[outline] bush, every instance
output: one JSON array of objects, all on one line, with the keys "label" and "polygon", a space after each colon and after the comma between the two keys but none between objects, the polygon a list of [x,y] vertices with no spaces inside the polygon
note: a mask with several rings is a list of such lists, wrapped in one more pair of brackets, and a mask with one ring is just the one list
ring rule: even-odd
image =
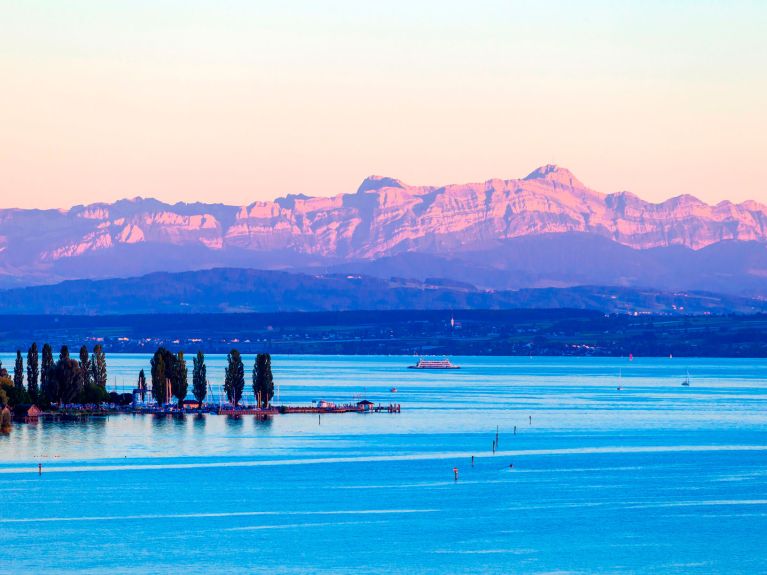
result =
[{"label": "bush", "polygon": [[121,394],[116,392],[109,392],[107,400],[111,403],[123,406],[132,404],[133,400],[133,395],[130,393],[125,393]]},{"label": "bush", "polygon": [[102,387],[94,383],[90,383],[79,393],[77,402],[83,404],[95,404],[110,401],[110,394]]}]

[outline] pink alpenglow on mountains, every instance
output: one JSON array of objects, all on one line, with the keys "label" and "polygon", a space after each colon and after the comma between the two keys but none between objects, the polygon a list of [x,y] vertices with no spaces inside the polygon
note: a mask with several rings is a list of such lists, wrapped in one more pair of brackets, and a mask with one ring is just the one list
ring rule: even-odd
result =
[{"label": "pink alpenglow on mountains", "polygon": [[[736,204],[726,201],[713,206],[685,194],[655,205],[627,192],[604,194],[588,188],[566,169],[548,165],[537,169],[524,178],[442,186],[411,186],[393,178],[374,176],[365,179],[356,192],[321,198],[298,194],[245,206],[197,203],[169,205],[152,199],[137,198],[109,204],[80,205],[69,210],[0,210],[0,273],[7,277],[35,277],[38,282],[71,277],[96,277],[148,271],[135,260],[165,257],[168,269],[191,269],[196,258],[202,258],[202,267],[227,264],[279,267],[319,258],[333,262],[379,258],[411,251],[445,255],[496,248],[505,240],[527,236],[576,232],[599,236],[635,249],[682,246],[696,250],[723,240],[767,241],[767,207],[752,201]],[[108,260],[97,256],[113,254],[117,257]]]}]

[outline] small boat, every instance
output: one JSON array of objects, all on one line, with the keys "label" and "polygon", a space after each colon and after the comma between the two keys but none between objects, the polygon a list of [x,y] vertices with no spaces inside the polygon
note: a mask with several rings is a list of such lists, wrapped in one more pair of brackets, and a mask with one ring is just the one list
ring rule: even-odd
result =
[{"label": "small boat", "polygon": [[392,387],[391,389],[390,387],[390,391],[391,393],[395,393],[397,392],[397,388],[396,387]]},{"label": "small boat", "polygon": [[425,360],[420,357],[416,365],[407,366],[410,369],[460,369],[460,366],[453,365],[448,359],[434,360]]}]

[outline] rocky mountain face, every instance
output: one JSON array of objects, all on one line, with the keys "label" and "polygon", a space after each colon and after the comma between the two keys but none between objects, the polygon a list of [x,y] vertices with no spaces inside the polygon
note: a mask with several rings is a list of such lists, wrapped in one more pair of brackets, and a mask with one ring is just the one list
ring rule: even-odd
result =
[{"label": "rocky mountain face", "polygon": [[[755,202],[707,204],[687,194],[654,205],[626,192],[605,195],[588,188],[565,169],[550,165],[536,169],[525,178],[438,187],[408,185],[396,179],[374,176],[365,180],[356,192],[323,198],[300,194],[239,207],[216,204],[167,204],[151,199],[136,199],[57,210],[0,209],[0,286],[21,285],[84,277],[92,278],[134,275],[156,271],[179,271],[226,265],[288,269],[305,266],[366,262],[415,252],[449,258],[514,249],[511,240],[574,233],[596,236],[633,250],[684,248],[696,250],[724,241],[748,241],[762,246],[767,240],[767,207]],[[573,279],[564,276],[553,282],[574,285]]]}]

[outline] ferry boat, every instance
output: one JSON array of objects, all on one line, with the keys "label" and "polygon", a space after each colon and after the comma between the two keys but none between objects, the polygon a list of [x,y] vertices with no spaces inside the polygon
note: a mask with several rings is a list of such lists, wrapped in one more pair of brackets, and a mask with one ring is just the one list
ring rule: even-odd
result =
[{"label": "ferry boat", "polygon": [[418,364],[409,366],[408,365],[409,369],[460,369],[460,366],[453,365],[448,359],[434,360],[425,360],[420,357],[417,363]]}]

